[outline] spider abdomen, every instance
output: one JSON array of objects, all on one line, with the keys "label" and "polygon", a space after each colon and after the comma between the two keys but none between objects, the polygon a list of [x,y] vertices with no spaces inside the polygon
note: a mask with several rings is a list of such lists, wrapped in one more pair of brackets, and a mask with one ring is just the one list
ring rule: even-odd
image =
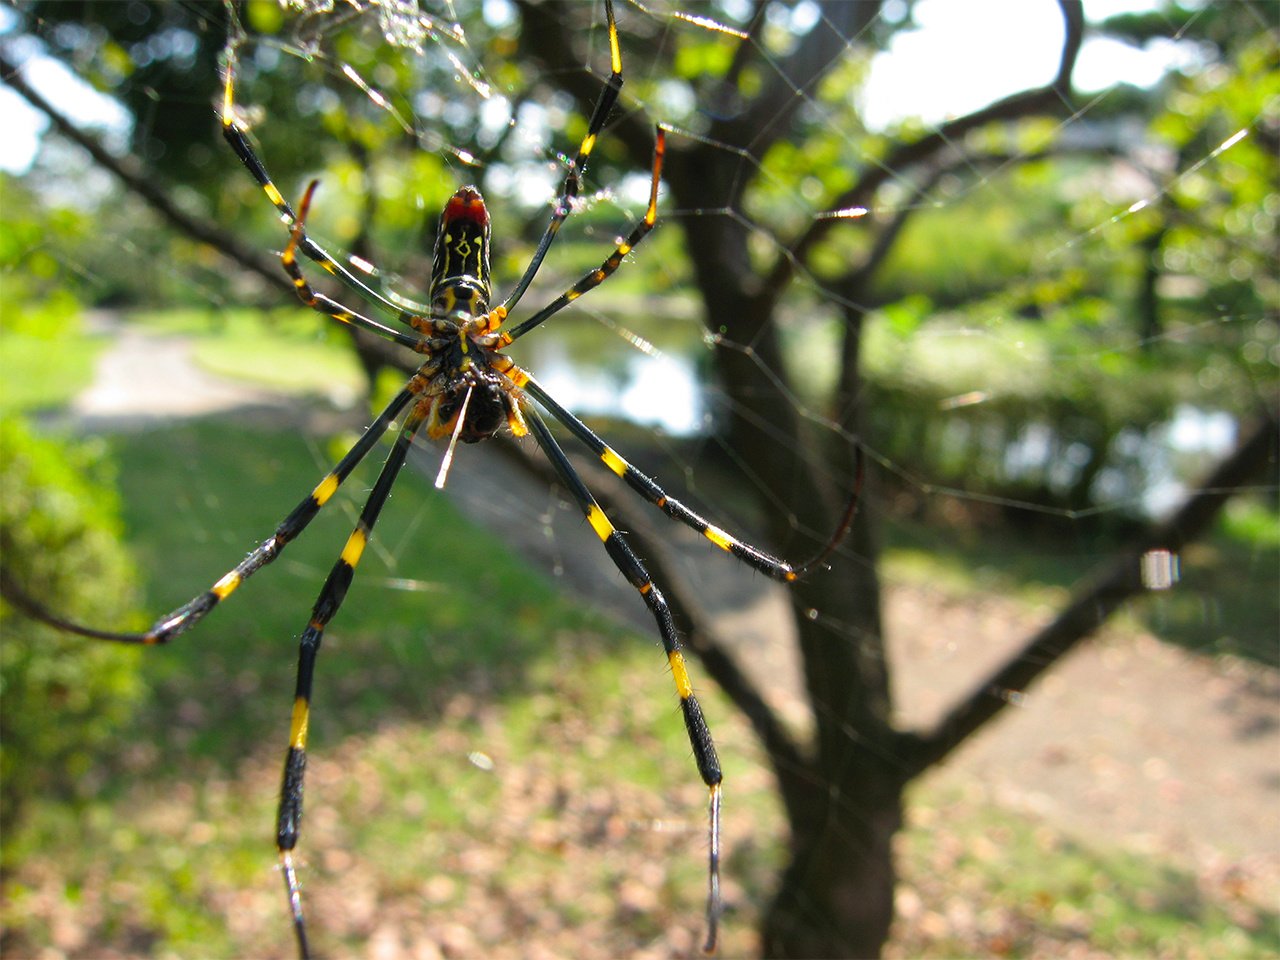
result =
[{"label": "spider abdomen", "polygon": [[493,373],[486,376],[465,377],[441,397],[437,410],[437,415],[443,425],[447,424],[449,434],[454,428],[457,418],[465,405],[466,409],[465,418],[459,433],[459,439],[465,443],[473,443],[493,437],[509,420],[510,398]]}]

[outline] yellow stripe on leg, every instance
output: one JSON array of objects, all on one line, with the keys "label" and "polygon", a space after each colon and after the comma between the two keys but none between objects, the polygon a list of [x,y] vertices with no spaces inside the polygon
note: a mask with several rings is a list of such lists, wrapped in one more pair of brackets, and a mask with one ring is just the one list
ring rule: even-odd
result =
[{"label": "yellow stripe on leg", "polygon": [[599,538],[603,541],[608,539],[615,531],[613,526],[598,506],[593,504],[588,508],[587,519]]},{"label": "yellow stripe on leg", "polygon": [[609,33],[611,64],[611,72],[616,75],[621,73],[622,69],[622,64],[620,50],[616,25],[612,17],[612,11],[610,8],[609,13]]},{"label": "yellow stripe on leg", "polygon": [[738,541],[725,531],[713,525],[708,525],[704,533],[705,537],[717,546],[726,551],[730,551],[732,547]]},{"label": "yellow stripe on leg", "polygon": [[312,497],[318,506],[323,507],[339,487],[340,481],[336,474],[330,473],[315,488],[312,493]]},{"label": "yellow stripe on leg", "polygon": [[682,653],[677,650],[668,654],[669,660],[678,694],[682,700],[688,699],[693,693],[691,682],[687,671]]},{"label": "yellow stripe on leg", "polygon": [[221,600],[225,599],[228,596],[240,585],[242,579],[239,573],[233,570],[229,572],[213,585],[211,592]]},{"label": "yellow stripe on leg", "polygon": [[342,551],[341,560],[353,568],[357,565],[367,544],[367,534],[361,529],[357,528],[352,533]]},{"label": "yellow stripe on leg", "polygon": [[611,448],[607,446],[600,454],[600,458],[607,467],[619,477],[624,476],[627,471],[627,463]]},{"label": "yellow stripe on leg", "polygon": [[278,208],[284,207],[285,202],[283,197],[273,183],[269,182],[263,185],[263,189],[271,202]]},{"label": "yellow stripe on leg", "polygon": [[300,750],[305,749],[309,722],[309,705],[306,699],[302,697],[298,697],[293,705],[290,735],[290,746]]},{"label": "yellow stripe on leg", "polygon": [[278,208],[282,209],[286,204],[285,200],[273,183],[269,182],[263,185],[263,189],[271,202]]}]

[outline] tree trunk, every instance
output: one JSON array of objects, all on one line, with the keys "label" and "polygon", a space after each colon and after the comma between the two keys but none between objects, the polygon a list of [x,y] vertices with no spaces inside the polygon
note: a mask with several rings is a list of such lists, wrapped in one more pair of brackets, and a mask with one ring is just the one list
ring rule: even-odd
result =
[{"label": "tree trunk", "polygon": [[[788,816],[790,857],[761,929],[766,957],[878,957],[892,920],[894,881],[891,841],[901,822],[901,778],[887,761],[893,754],[888,679],[882,638],[875,541],[865,515],[830,568],[791,586],[805,692],[815,722],[812,740],[799,754],[769,750]],[[788,382],[774,320],[779,297],[751,270],[747,231],[736,218],[702,217],[686,221],[687,243],[704,300],[708,329],[720,335],[715,356],[717,373],[729,399],[724,426],[729,442],[754,478],[789,509],[765,509],[766,541],[788,556],[799,560],[820,548],[838,516],[842,493],[831,480],[836,464],[853,476],[851,443],[841,450],[837,437],[815,430],[777,390],[777,380]],[[731,185],[743,182],[743,157],[721,151],[671,151],[667,178],[681,207],[732,208],[738,201]],[[856,403],[842,404],[842,428],[856,436]]]},{"label": "tree trunk", "polygon": [[862,750],[863,756],[850,759],[859,775],[844,778],[849,789],[834,789],[830,783],[809,778],[784,788],[792,830],[790,858],[762,925],[763,956],[781,958],[878,958],[891,926],[896,877],[891,842],[902,821],[901,782],[894,772]]}]

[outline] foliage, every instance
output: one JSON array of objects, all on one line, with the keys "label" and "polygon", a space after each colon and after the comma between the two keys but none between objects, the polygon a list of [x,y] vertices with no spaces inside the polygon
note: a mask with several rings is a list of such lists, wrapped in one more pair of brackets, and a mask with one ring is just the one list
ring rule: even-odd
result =
[{"label": "foliage", "polygon": [[98,345],[83,332],[78,288],[60,251],[63,243],[78,244],[88,231],[87,217],[68,209],[46,209],[21,180],[0,174],[0,191],[4,198],[4,229],[0,231],[0,288],[4,289],[0,310],[0,370],[4,370],[4,387],[0,391],[0,413],[7,414],[56,406],[67,401],[89,378]]},{"label": "foliage", "polygon": [[214,104],[218,90],[218,43],[208,43],[209,25],[221,20],[222,5],[214,0],[195,0],[179,5],[159,0],[132,0],[128,3],[101,3],[90,0],[42,0],[24,6],[20,13],[41,26],[41,36],[53,54],[77,65],[77,74],[100,92],[120,99],[135,120],[131,133],[130,152],[157,170],[176,179],[189,181],[207,174],[212,155],[205,145],[210,132],[209,116],[192,105]]},{"label": "foliage", "polygon": [[[137,651],[72,638],[20,615],[0,602],[0,725],[4,732],[0,755],[0,796],[6,833],[13,828],[25,804],[36,798],[87,798],[99,788],[103,756],[109,756],[142,693],[137,674]],[[100,623],[124,624],[134,608],[131,583],[132,567],[120,544],[119,503],[112,490],[110,466],[98,444],[71,445],[34,437],[16,417],[0,419],[0,554],[30,594],[67,617]]]}]

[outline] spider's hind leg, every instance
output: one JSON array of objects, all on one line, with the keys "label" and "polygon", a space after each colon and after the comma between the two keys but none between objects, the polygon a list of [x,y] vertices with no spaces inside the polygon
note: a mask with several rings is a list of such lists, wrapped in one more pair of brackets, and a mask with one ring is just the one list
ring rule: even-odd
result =
[{"label": "spider's hind leg", "polygon": [[288,894],[290,910],[301,956],[309,957],[306,928],[293,854],[299,838],[302,817],[304,777],[307,758],[306,747],[309,725],[315,664],[326,626],[341,606],[374,526],[404,463],[413,438],[426,419],[430,405],[420,400],[407,417],[354,527],[317,598],[309,621],[300,638],[296,687],[277,818],[276,839]]},{"label": "spider's hind leg", "polygon": [[524,408],[525,422],[561,480],[582,509],[587,520],[617,568],[642,597],[656,621],[680,702],[681,709],[699,773],[709,790],[709,844],[707,916],[707,936],[703,950],[710,954],[716,946],[721,905],[719,869],[720,851],[720,823],[722,772],[711,734],[692,686],[670,608],[661,591],[623,537],[611,524],[535,409],[527,404]]}]

